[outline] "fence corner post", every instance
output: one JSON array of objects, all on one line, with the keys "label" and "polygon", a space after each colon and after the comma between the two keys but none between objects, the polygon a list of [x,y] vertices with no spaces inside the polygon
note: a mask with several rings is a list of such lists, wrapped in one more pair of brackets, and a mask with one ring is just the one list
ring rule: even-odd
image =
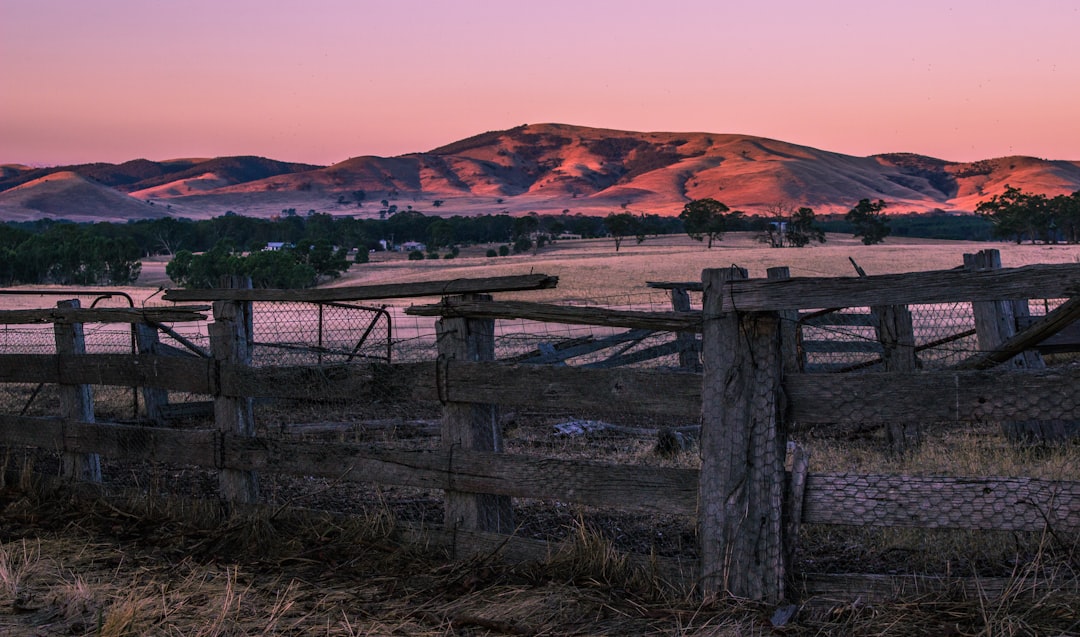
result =
[{"label": "fence corner post", "polygon": [[[502,438],[496,405],[464,402],[447,402],[443,408],[442,425],[442,448],[451,457],[450,468],[452,482],[453,456],[454,452],[480,451],[497,453],[502,451]],[[448,489],[445,496],[445,525],[446,529],[510,533],[514,527],[510,497],[501,495],[468,493]],[[461,317],[445,317],[436,322],[439,357],[448,363],[454,361],[494,361],[494,321],[489,319],[472,319]],[[447,298],[449,300],[490,300],[490,295],[471,294]]]},{"label": "fence corner post", "polygon": [[[67,422],[95,422],[93,395],[89,384],[66,384],[61,381],[59,389],[61,416]],[[64,478],[79,482],[100,483],[102,478],[99,454],[64,451],[62,458],[62,474]],[[61,368],[68,362],[63,359],[86,353],[83,325],[79,323],[64,323],[56,322],[54,326],[55,345]],[[57,308],[78,308],[82,306],[78,299],[57,301]]]},{"label": "fence corner post", "polygon": [[[213,305],[214,322],[208,326],[213,356],[223,374],[227,374],[231,366],[246,366],[251,364],[251,303],[240,301],[216,301]],[[254,437],[253,401],[250,397],[223,395],[219,382],[218,393],[214,398],[214,419],[219,432],[226,437],[230,436]],[[224,467],[219,469],[219,497],[225,502],[232,504],[254,503],[258,497],[258,475],[252,471]],[[229,280],[224,287],[250,287],[250,281]]]},{"label": "fence corner post", "polygon": [[780,352],[780,320],[776,312],[741,313],[726,303],[731,281],[746,279],[746,272],[733,268],[703,270],[704,297],[701,465],[699,480],[699,539],[701,546],[701,587],[706,597],[726,594],[775,604],[785,598],[786,561],[783,534],[786,440],[781,420],[779,395],[783,363]]}]

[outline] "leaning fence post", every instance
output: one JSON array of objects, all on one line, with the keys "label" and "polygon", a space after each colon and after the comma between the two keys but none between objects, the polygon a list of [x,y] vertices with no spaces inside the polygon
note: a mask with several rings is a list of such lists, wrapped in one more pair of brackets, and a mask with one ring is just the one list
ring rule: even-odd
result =
[{"label": "leaning fence post", "polygon": [[[61,416],[65,421],[94,422],[95,418],[91,385],[81,384],[65,384],[61,381],[59,389]],[[93,453],[84,453],[64,451],[62,461],[62,475],[67,479],[80,482],[100,483],[102,479],[99,454]],[[86,354],[83,325],[79,323],[62,323],[58,322],[53,325],[57,357],[61,359]],[[58,301],[57,308],[78,308],[82,305],[78,299]]]},{"label": "leaning fence post", "polygon": [[747,278],[744,270],[730,268],[705,270],[702,275],[704,298],[701,463],[699,482],[699,538],[701,545],[701,582],[704,595],[728,594],[742,598],[778,603],[785,596],[785,566],[782,511],[785,482],[786,438],[779,415],[779,399],[782,365],[780,350],[779,318],[775,312],[739,312],[725,296],[731,281]]},{"label": "leaning fence post", "polygon": [[[219,369],[224,376],[232,366],[249,366],[251,362],[250,330],[251,320],[251,303],[239,301],[216,301],[213,305],[214,322],[208,326],[212,352]],[[214,414],[216,425],[221,434],[248,437],[255,436],[252,399],[248,397],[223,395],[219,387],[214,399]],[[258,475],[253,471],[225,468],[220,468],[219,473],[219,491],[221,499],[230,503],[254,503],[258,497]],[[250,287],[250,280],[244,281],[231,278],[224,287]]]},{"label": "leaning fence post", "polygon": [[[442,426],[442,445],[449,458],[450,481],[453,482],[453,456],[455,452],[467,451],[502,452],[502,438],[495,405],[463,402],[446,402],[443,409]],[[501,495],[469,493],[448,489],[445,495],[445,525],[447,529],[509,533],[513,531],[513,519],[510,497]],[[439,320],[436,325],[440,366],[452,361],[494,361],[494,321],[489,319],[471,319],[459,317],[447,317]],[[464,300],[490,300],[490,295],[476,295],[448,297],[447,301]]]}]

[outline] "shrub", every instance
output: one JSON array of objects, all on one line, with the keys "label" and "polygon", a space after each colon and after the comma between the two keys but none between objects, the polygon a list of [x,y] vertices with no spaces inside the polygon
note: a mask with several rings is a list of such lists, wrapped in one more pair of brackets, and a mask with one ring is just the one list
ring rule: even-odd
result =
[{"label": "shrub", "polygon": [[408,260],[424,260],[424,255],[422,251],[416,250],[411,250],[408,255]]},{"label": "shrub", "polygon": [[510,252],[510,248],[506,245],[501,245],[498,250],[498,255],[501,257],[509,256]]},{"label": "shrub", "polygon": [[499,252],[494,249],[490,249],[490,247],[486,252],[486,257],[495,257],[499,256]]}]

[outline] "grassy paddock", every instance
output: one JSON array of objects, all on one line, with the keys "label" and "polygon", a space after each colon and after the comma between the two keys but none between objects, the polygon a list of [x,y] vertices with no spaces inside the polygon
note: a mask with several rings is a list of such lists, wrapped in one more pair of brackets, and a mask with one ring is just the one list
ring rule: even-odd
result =
[{"label": "grassy paddock", "polygon": [[[208,501],[175,498],[176,494],[214,488],[212,475],[175,467],[119,468],[117,486],[155,495],[110,498],[50,489],[32,481],[33,471],[55,473],[55,460],[15,450],[2,457],[6,480],[0,486],[0,634],[175,635],[435,635],[568,634],[769,635],[772,609],[732,600],[699,600],[652,579],[625,559],[623,550],[693,556],[693,519],[631,517],[608,511],[549,502],[515,501],[523,536],[565,541],[562,548],[538,563],[509,567],[486,557],[458,563],[406,532],[404,521],[439,521],[439,494],[387,488],[363,491],[331,480],[265,478],[265,508],[232,518]],[[1059,535],[808,526],[803,528],[796,568],[807,572],[959,575],[1009,578],[1005,596],[945,590],[890,604],[872,604],[850,599],[803,609],[782,634],[937,635],[1060,635],[1080,633],[1080,538]],[[645,280],[697,281],[703,268],[738,264],[759,277],[771,266],[790,265],[793,276],[853,276],[849,256],[871,274],[957,267],[964,253],[997,246],[1005,266],[1080,261],[1080,247],[889,240],[884,246],[865,247],[845,237],[830,236],[828,244],[802,249],[770,249],[736,233],[711,250],[682,236],[651,239],[640,246],[628,241],[617,255],[610,241],[564,241],[535,255],[493,259],[464,252],[458,260],[410,262],[392,257],[355,268],[335,286],[539,272],[560,276],[558,289],[499,297],[557,302],[665,298],[644,288]],[[926,423],[924,445],[906,456],[888,455],[881,431],[803,432],[799,440],[811,451],[811,471],[970,476],[997,475],[1073,480],[1080,476],[1080,445],[1017,447],[1005,440],[995,422],[972,427]],[[582,437],[554,436],[551,426],[576,414],[568,405],[549,413],[503,414],[507,452],[658,466],[696,467],[699,460],[694,448],[669,457],[656,454],[654,436],[610,433]],[[414,447],[436,446],[437,438],[421,426],[367,428],[358,425],[323,438]],[[340,404],[331,413],[309,405],[262,409],[267,432],[292,422],[343,421],[359,417]],[[32,387],[12,388],[3,408],[21,410]],[[0,297],[6,307],[47,307],[29,297]],[[427,412],[385,414],[375,410],[362,417],[434,418]],[[150,287],[129,290],[138,305],[158,290]],[[638,420],[631,424],[654,428],[687,423]],[[122,414],[127,398],[118,395],[113,409]],[[43,398],[33,408],[42,411],[53,401]],[[334,513],[302,513],[319,507]]]}]

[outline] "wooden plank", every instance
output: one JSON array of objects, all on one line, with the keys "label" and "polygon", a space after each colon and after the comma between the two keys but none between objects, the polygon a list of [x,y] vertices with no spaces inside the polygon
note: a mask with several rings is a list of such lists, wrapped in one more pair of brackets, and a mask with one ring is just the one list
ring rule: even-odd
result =
[{"label": "wooden plank", "polygon": [[701,313],[696,311],[686,312],[645,312],[607,309],[598,307],[568,306],[527,302],[466,301],[462,300],[429,305],[411,306],[405,309],[405,314],[422,316],[464,317],[494,319],[523,319],[541,322],[648,329],[652,330],[701,332]]},{"label": "wooden plank", "polygon": [[640,340],[654,334],[653,330],[632,329],[625,332],[615,334],[599,339],[594,339],[590,336],[587,341],[562,347],[561,349],[553,348],[553,351],[518,361],[513,361],[529,364],[543,364],[547,365],[563,362],[572,358],[589,354],[627,342]]},{"label": "wooden plank", "polygon": [[[1064,353],[1080,351],[1080,320],[1066,326],[1056,333],[1038,342],[1036,346],[1039,351],[1045,354],[1052,353]],[[1043,317],[1018,317],[1017,322],[1018,329],[1025,330],[1030,327]]]},{"label": "wooden plank", "polygon": [[[953,369],[986,369],[1009,360],[1053,335],[1080,319],[1080,295],[1069,299],[1041,319],[1030,324],[1026,329],[1013,335],[1003,342],[996,343],[992,350],[978,355],[962,362]],[[1029,360],[1024,362],[1028,366],[1042,366]]]},{"label": "wooden plank", "polygon": [[224,440],[222,461],[225,466],[252,471],[268,471],[334,478],[349,482],[375,483],[433,489],[454,489],[505,496],[546,499],[597,506],[612,506],[631,511],[692,515],[696,505],[697,470],[606,464],[599,462],[536,457],[464,450],[391,450],[368,445],[251,438],[227,435]]},{"label": "wooden plank", "polygon": [[557,287],[558,277],[541,274],[525,275],[388,284],[381,285],[341,287],[317,289],[232,289],[223,288],[203,289],[171,289],[166,291],[162,298],[168,301],[215,301],[224,300],[247,301],[294,301],[315,303],[337,301],[352,301],[449,295],[454,294],[503,292],[547,289]]},{"label": "wooden plank", "polygon": [[207,319],[207,315],[202,313],[210,308],[202,305],[183,307],[111,308],[58,307],[54,309],[0,310],[0,324],[58,324],[176,322],[203,321]]},{"label": "wooden plank", "polygon": [[846,375],[795,374],[785,377],[784,386],[788,399],[788,420],[803,425],[818,423],[874,423],[911,420],[926,422],[976,422],[1068,418],[1080,418],[1080,368],[1052,368],[1043,370],[1008,371],[927,371],[911,373],[870,373]]},{"label": "wooden plank", "polygon": [[736,308],[741,311],[758,311],[836,307],[866,307],[878,305],[904,305],[1025,298],[1062,298],[1080,295],[1080,264],[1048,264],[1006,269],[973,271],[948,270],[855,277],[798,277],[785,280],[757,279],[731,282],[723,295],[726,309]]},{"label": "wooden plank", "polygon": [[[602,370],[565,367],[448,361],[445,367],[445,399],[460,401],[471,400],[508,406],[531,407],[574,411],[631,413],[661,415],[697,421],[701,413],[701,375],[692,373],[625,369]],[[415,393],[431,400],[438,397],[433,383],[434,374],[426,374],[416,380]]]},{"label": "wooden plank", "polygon": [[118,460],[162,462],[210,467],[218,465],[218,434],[211,430],[185,430],[110,423],[75,422],[58,419],[5,415],[0,415],[0,438],[4,444],[62,450],[82,454],[96,454]]},{"label": "wooden plank", "polygon": [[221,364],[220,391],[222,395],[237,397],[294,399],[305,400],[354,400],[369,393],[374,376],[373,367],[369,365],[347,365],[262,367],[256,368],[234,364]]},{"label": "wooden plank", "polygon": [[679,353],[682,347],[682,352],[693,351],[688,344],[684,344],[677,341],[670,341],[628,353],[615,355],[604,360],[582,365],[583,368],[601,369],[632,365]]},{"label": "wooden plank", "polygon": [[0,356],[0,382],[53,383],[156,387],[195,393],[211,393],[214,386],[214,367],[212,362],[191,357],[183,358],[120,354],[48,355],[30,355],[9,354]]},{"label": "wooden plank", "polygon": [[35,447],[54,450],[62,448],[64,437],[64,421],[59,418],[40,418],[0,414],[0,438],[4,445],[15,446]]},{"label": "wooden plank", "polygon": [[1049,481],[1030,478],[1006,478],[980,477],[976,478],[881,475],[812,474],[808,476],[804,498],[803,522],[809,524],[835,524],[840,525],[1042,532],[1046,527],[1065,534],[1080,532],[1080,482]]}]

